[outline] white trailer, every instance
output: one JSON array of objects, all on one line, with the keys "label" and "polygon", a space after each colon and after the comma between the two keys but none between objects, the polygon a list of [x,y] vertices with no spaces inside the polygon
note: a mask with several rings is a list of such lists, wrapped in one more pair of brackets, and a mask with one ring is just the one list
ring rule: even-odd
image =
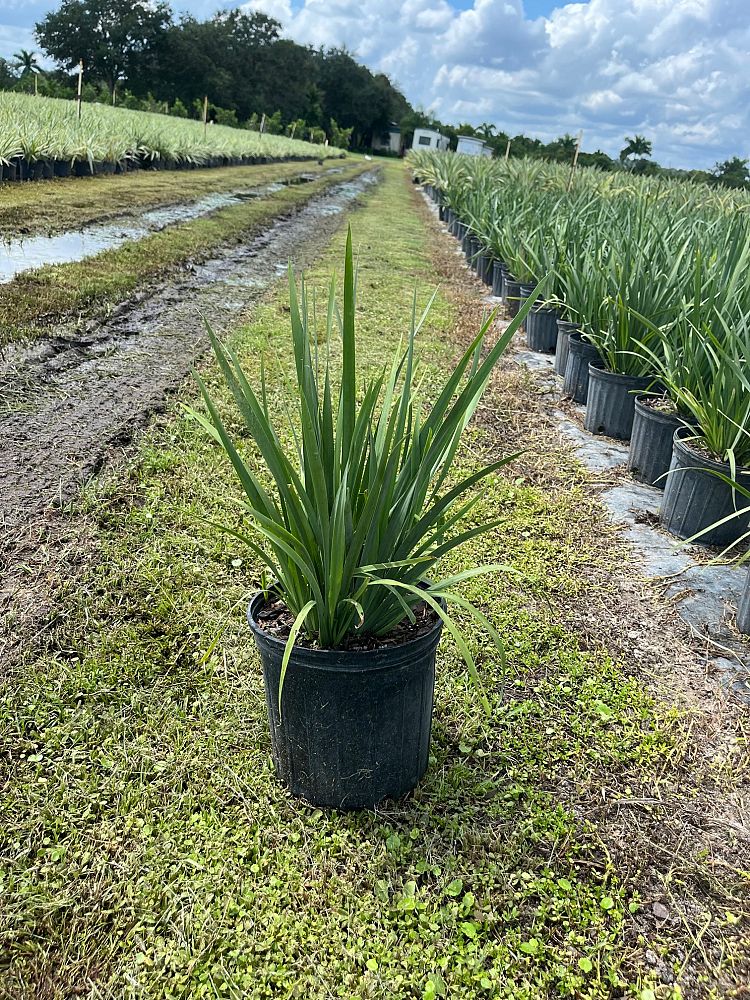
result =
[{"label": "white trailer", "polygon": [[[458,136],[457,153],[472,156],[476,156],[489,155],[484,151],[488,148],[482,140],[478,138],[467,136]],[[491,149],[488,154],[491,155]]]},{"label": "white trailer", "polygon": [[449,139],[437,131],[429,129],[415,129],[412,144],[412,149],[432,149],[445,150],[449,148]]}]

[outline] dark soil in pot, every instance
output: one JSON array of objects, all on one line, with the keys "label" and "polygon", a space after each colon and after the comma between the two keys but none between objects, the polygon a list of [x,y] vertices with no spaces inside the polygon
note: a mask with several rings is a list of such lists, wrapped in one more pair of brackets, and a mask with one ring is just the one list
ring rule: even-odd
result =
[{"label": "dark soil in pot", "polygon": [[558,333],[555,355],[554,371],[560,376],[564,376],[566,370],[569,352],[569,343],[571,334],[575,331],[581,332],[578,324],[568,321],[557,319]]},{"label": "dark soil in pot", "polygon": [[629,440],[631,436],[635,410],[635,393],[649,388],[654,382],[653,377],[637,377],[608,371],[600,360],[589,364],[589,378],[584,425],[585,429],[594,434],[601,434],[621,440]]},{"label": "dark soil in pot", "polygon": [[415,787],[427,768],[433,704],[436,650],[443,622],[429,609],[421,610],[416,631],[407,623],[391,645],[343,650],[325,650],[295,646],[289,662],[282,694],[282,711],[279,715],[278,691],[286,634],[272,635],[280,601],[270,605],[263,593],[257,593],[248,607],[248,620],[261,656],[274,762],[279,777],[292,793],[316,805],[347,809],[372,807],[384,798],[400,798]]},{"label": "dark soil in pot", "polygon": [[[697,543],[724,547],[732,544],[747,532],[750,519],[750,502],[713,473],[731,477],[730,464],[708,458],[688,440],[695,432],[688,428],[679,428],[674,432],[672,458],[665,482],[664,498],[660,513],[660,524],[681,539],[691,538],[697,533],[738,510],[744,512],[697,539]],[[750,490],[750,469],[737,469],[734,479],[746,488]]]},{"label": "dark soil in pot", "polygon": [[662,396],[637,395],[635,402],[635,410],[628,462],[628,468],[635,479],[661,489],[665,487],[665,475],[669,469],[672,458],[674,433],[680,427],[684,426],[685,421],[678,415],[673,406],[665,408],[663,403],[669,398]]},{"label": "dark soil in pot", "polygon": [[589,375],[589,363],[599,359],[598,349],[584,338],[580,330],[576,329],[569,333],[568,342],[568,355],[564,371],[563,392],[577,403],[585,403],[587,398]]},{"label": "dark soil in pot", "polygon": [[556,310],[548,308],[534,306],[527,315],[525,323],[526,341],[529,348],[535,351],[547,353],[555,353],[558,334]]}]

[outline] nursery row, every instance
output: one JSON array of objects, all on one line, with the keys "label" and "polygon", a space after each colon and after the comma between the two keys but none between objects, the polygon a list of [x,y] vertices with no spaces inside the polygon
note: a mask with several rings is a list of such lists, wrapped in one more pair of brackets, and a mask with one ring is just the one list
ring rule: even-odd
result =
[{"label": "nursery row", "polygon": [[84,105],[80,120],[75,103],[68,101],[4,92],[0,96],[0,166],[2,179],[11,181],[118,172],[134,169],[188,169],[253,163],[284,159],[306,159],[344,155],[340,150],[284,137],[214,125],[207,128],[200,122],[151,113],[96,105]]},{"label": "nursery row", "polygon": [[475,270],[507,304],[512,315],[539,288],[524,328],[530,349],[555,353],[555,370],[564,380],[564,392],[586,407],[584,425],[588,431],[630,441],[629,468],[636,478],[664,491],[660,523],[675,536],[729,549],[749,536],[750,506],[750,220],[740,198],[731,211],[707,189],[696,188],[688,202],[684,185],[642,184],[636,178],[618,189],[590,171],[569,193],[558,169],[528,170],[504,163],[476,169],[476,188],[469,183],[475,166],[456,157],[422,155],[413,163]]}]

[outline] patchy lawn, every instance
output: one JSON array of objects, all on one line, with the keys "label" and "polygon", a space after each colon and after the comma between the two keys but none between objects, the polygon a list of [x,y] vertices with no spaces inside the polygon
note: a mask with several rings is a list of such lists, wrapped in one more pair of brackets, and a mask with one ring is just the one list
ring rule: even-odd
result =
[{"label": "patchy lawn", "polygon": [[[510,361],[497,376],[461,457],[463,472],[489,455],[525,444],[530,451],[487,485],[477,518],[503,513],[504,523],[446,567],[446,572],[491,558],[519,571],[473,581],[465,588],[507,639],[508,663],[504,671],[481,633],[466,623],[493,709],[485,716],[450,639],[440,644],[431,767],[413,797],[359,815],[320,811],[288,798],[273,776],[259,664],[244,619],[244,606],[260,572],[248,552],[204,523],[234,519],[236,487],[224,456],[177,408],[143,437],[128,466],[113,469],[85,493],[84,509],[97,525],[89,557],[63,590],[56,618],[30,643],[28,663],[5,683],[0,710],[4,747],[0,994],[16,1000],[58,998],[491,998],[740,997],[748,978],[748,843],[740,820],[747,805],[747,713],[707,692],[699,702],[689,690],[693,659],[671,614],[644,591],[626,546],[607,522],[586,477],[543,421],[529,380]],[[377,365],[407,327],[415,283],[424,304],[439,277],[443,284],[422,340],[425,383],[451,361],[482,313],[478,289],[456,269],[447,238],[439,237],[401,165],[387,163],[384,182],[351,217],[360,260],[358,321],[361,365]],[[282,413],[291,369],[286,288],[282,284],[250,325],[231,335],[251,377],[257,378],[263,351],[272,380],[271,407]],[[344,235],[341,231],[308,279],[322,297],[331,269],[341,267]],[[225,405],[228,397],[209,363],[205,378]]]}]

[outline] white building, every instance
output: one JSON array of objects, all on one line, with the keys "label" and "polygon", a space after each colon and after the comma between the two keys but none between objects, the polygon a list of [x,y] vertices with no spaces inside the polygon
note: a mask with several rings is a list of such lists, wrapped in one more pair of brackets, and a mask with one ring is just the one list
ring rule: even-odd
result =
[{"label": "white building", "polygon": [[485,151],[489,149],[481,139],[467,136],[459,136],[456,153],[472,156],[491,155],[491,150]]},{"label": "white building", "polygon": [[412,144],[412,149],[432,149],[447,150],[449,147],[449,139],[437,131],[429,129],[415,129]]}]

